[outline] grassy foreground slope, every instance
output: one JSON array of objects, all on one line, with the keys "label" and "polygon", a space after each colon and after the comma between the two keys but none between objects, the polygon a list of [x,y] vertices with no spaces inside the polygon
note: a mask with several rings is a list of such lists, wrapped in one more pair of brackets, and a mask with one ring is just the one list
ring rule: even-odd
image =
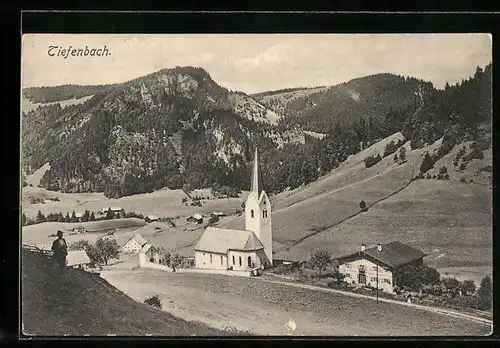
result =
[{"label": "grassy foreground slope", "polygon": [[132,336],[133,335],[173,335],[177,336],[198,335],[224,335],[224,331],[213,329],[204,324],[185,321],[169,314],[137,302],[116,289],[106,281],[96,275],[69,269],[63,281],[65,288],[61,289],[52,272],[50,261],[37,254],[23,250],[22,255],[22,320],[24,328],[23,332],[28,335],[82,335],[86,334],[95,335],[106,335],[111,334]]}]

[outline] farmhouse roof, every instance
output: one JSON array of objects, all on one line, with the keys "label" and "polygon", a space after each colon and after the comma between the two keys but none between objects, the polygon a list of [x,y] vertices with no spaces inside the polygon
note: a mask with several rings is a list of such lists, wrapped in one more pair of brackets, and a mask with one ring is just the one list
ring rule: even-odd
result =
[{"label": "farmhouse roof", "polygon": [[404,265],[408,263],[427,256],[427,254],[419,250],[398,241],[393,242],[382,245],[382,251],[378,251],[377,246],[352,254],[341,257],[339,261],[357,256],[366,255],[392,268],[396,268]]},{"label": "farmhouse roof", "polygon": [[263,249],[264,247],[261,242],[252,231],[231,229],[227,229],[208,227],[200,239],[195,248],[195,250],[226,254],[228,250],[236,250],[253,251]]},{"label": "farmhouse roof", "polygon": [[147,219],[148,218],[151,220],[158,220],[158,217],[154,215],[147,215]]},{"label": "farmhouse roof", "polygon": [[154,248],[151,244],[147,243],[142,247],[142,250],[140,250],[144,253],[148,252],[151,248],[155,249],[157,248]]},{"label": "farmhouse roof", "polygon": [[67,260],[67,265],[70,266],[78,265],[87,264],[91,263],[90,259],[87,254],[84,250],[74,250],[72,251],[68,251]]},{"label": "farmhouse roof", "polygon": [[188,219],[193,218],[197,220],[199,220],[203,219],[203,216],[201,214],[197,213],[195,214],[194,214],[188,217]]},{"label": "farmhouse roof", "polygon": [[140,234],[136,234],[125,243],[126,244],[132,240],[134,240],[142,247],[147,243],[148,243]]},{"label": "farmhouse roof", "polygon": [[75,217],[78,218],[82,218],[83,216],[83,214],[81,213],[75,213]]}]

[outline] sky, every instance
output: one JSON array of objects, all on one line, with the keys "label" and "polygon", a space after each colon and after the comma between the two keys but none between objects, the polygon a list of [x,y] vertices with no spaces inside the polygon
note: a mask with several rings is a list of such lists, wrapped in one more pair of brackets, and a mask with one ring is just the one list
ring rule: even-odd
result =
[{"label": "sky", "polygon": [[[53,86],[64,84],[96,85],[124,82],[163,69],[178,66],[195,66],[204,68],[218,84],[228,89],[251,93],[287,88],[300,87],[330,86],[356,78],[378,73],[390,73],[419,78],[433,83],[436,88],[441,88],[447,83],[454,84],[473,75],[477,66],[483,67],[492,61],[492,42],[490,34],[202,34],[34,34],[22,36],[22,87]],[[57,56],[58,48],[49,51],[50,46],[96,49],[106,47],[110,53],[106,56]]]}]

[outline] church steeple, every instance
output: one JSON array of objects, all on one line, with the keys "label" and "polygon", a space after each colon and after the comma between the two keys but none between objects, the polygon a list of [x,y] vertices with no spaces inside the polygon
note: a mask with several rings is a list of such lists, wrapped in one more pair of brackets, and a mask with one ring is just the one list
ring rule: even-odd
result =
[{"label": "church steeple", "polygon": [[262,187],[262,177],[259,164],[259,160],[258,151],[255,147],[254,164],[253,162],[252,178],[251,191],[255,193],[257,196],[257,198],[259,198],[263,188]]}]

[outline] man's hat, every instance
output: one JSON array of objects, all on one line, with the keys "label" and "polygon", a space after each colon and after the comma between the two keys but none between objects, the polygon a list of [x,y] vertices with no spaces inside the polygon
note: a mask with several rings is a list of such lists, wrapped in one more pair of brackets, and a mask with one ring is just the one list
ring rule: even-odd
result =
[{"label": "man's hat", "polygon": [[61,235],[62,237],[63,233],[61,230],[60,230],[57,231],[57,236]]}]

